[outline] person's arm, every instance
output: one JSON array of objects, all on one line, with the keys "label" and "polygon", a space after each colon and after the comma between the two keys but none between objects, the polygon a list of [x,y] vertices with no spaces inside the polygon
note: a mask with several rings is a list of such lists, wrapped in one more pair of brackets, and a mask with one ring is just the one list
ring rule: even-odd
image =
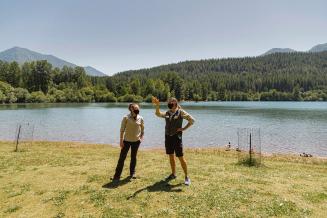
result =
[{"label": "person's arm", "polygon": [[127,116],[126,118],[125,116],[122,120],[121,124],[120,133],[120,146],[122,149],[124,145],[123,143],[123,139],[126,127]]},{"label": "person's arm", "polygon": [[160,111],[160,105],[156,105],[156,110],[155,115],[162,118],[165,118],[165,113]]},{"label": "person's arm", "polygon": [[156,97],[152,97],[152,102],[155,106],[156,108],[155,115],[162,118],[165,118],[165,113],[164,113],[160,111],[160,102]]},{"label": "person's arm", "polygon": [[144,135],[144,121],[142,117],[141,124],[141,134],[140,138],[142,142]]},{"label": "person's arm", "polygon": [[180,128],[176,131],[184,131],[194,124],[195,120],[192,116],[185,111],[183,110],[181,110],[181,114],[182,118],[188,121],[187,125],[185,127],[181,128]]}]

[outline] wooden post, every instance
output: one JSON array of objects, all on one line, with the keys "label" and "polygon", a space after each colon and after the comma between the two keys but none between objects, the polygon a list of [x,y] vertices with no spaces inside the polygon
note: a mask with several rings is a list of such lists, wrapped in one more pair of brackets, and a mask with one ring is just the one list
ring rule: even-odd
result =
[{"label": "wooden post", "polygon": [[18,151],[19,137],[20,137],[21,125],[19,125],[18,130],[16,142],[16,146],[15,151],[16,153]]},{"label": "wooden post", "polygon": [[252,162],[252,142],[251,131],[250,133],[250,138],[249,151],[249,155],[250,161],[249,163],[251,166]]}]

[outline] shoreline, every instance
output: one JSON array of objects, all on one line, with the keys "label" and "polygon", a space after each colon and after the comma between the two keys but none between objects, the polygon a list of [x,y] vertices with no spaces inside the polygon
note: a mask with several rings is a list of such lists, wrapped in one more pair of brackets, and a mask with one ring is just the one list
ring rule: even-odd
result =
[{"label": "shoreline", "polygon": [[[77,105],[88,104],[124,104],[133,103],[133,102],[122,102],[116,101],[118,102],[29,102],[9,103],[0,103],[0,106],[4,106],[21,105],[34,105],[47,104],[52,105],[59,104],[73,104]],[[237,101],[232,100],[228,101],[185,101],[181,100],[180,103],[202,103],[219,102],[223,103],[224,102],[264,102],[262,103],[271,102],[301,102],[314,103],[314,102],[318,103],[327,102],[327,101],[322,100],[320,101],[307,101],[301,100],[297,101],[291,100],[288,101],[284,100],[279,100],[273,101],[275,100],[265,101],[258,100],[258,101],[253,100]],[[143,104],[147,104],[152,105],[152,103],[150,102],[143,101],[141,102],[135,102],[134,103]]]},{"label": "shoreline", "polygon": [[[216,146],[206,146],[196,147],[188,146],[184,147],[184,151],[199,152],[208,152],[212,151],[226,154],[230,154],[232,156],[236,156],[240,153],[234,148],[227,150],[224,145],[218,145]],[[119,145],[117,144],[100,143],[80,141],[62,141],[40,140],[33,140],[32,143],[34,146],[34,143],[38,144],[43,143],[64,144],[69,144],[78,146],[82,147],[97,146],[107,146],[113,148],[119,148]],[[262,158],[279,158],[286,159],[284,158],[311,160],[309,159],[326,160],[327,162],[327,156],[318,156],[314,155],[311,157],[304,157],[299,155],[303,153],[298,154],[292,153],[276,153],[262,152],[261,155]],[[157,145],[155,146],[140,146],[139,150],[142,151],[149,152],[147,151],[165,152],[165,148],[164,145]],[[15,141],[5,140],[0,140],[0,143],[12,143],[14,149]],[[31,143],[30,141],[26,143]]]}]

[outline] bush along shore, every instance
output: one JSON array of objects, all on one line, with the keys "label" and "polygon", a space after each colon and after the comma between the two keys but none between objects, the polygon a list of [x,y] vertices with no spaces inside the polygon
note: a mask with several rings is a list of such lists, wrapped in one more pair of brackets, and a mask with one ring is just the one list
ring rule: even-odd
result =
[{"label": "bush along shore", "polygon": [[284,155],[263,157],[261,167],[249,167],[238,163],[237,152],[213,148],[187,149],[185,153],[187,158],[192,185],[188,187],[183,184],[183,176],[181,167],[177,166],[177,179],[169,182],[162,181],[170,173],[167,157],[162,149],[141,149],[138,156],[137,173],[137,179],[129,180],[128,175],[129,156],[126,160],[121,182],[117,184],[111,183],[109,177],[113,175],[120,149],[107,145],[85,144],[66,142],[37,142],[20,145],[18,152],[14,152],[15,146],[13,142],[0,142],[0,217],[150,217],[279,217],[283,216],[296,217],[325,217],[327,209],[327,159]]}]

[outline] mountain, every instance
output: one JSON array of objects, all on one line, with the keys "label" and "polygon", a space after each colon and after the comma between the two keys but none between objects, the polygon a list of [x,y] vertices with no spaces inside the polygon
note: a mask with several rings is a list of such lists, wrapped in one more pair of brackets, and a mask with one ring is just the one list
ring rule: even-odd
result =
[{"label": "mountain", "polygon": [[[55,67],[62,68],[63,66],[74,67],[78,66],[72,63],[71,63],[59,58],[52,55],[47,55],[43,54],[24,48],[17,47],[13,47],[0,53],[0,60],[1,60],[9,62],[15,61],[21,64],[25,62],[29,62],[39,60],[46,60],[50,63]],[[83,68],[85,69],[85,70],[88,75],[95,76],[108,76],[92,67],[88,66]]]},{"label": "mountain", "polygon": [[99,77],[103,76],[107,76],[107,75],[96,69],[90,66],[88,66],[84,67],[84,68],[88,75],[95,76],[99,76]]},{"label": "mountain", "polygon": [[323,44],[319,44],[313,47],[308,51],[310,52],[318,52],[327,51],[327,43]]},{"label": "mountain", "polygon": [[267,55],[277,53],[292,53],[297,51],[289,48],[273,48],[269,50],[263,54],[261,55]]},{"label": "mountain", "polygon": [[[269,50],[263,54],[262,55],[262,56],[276,53],[289,53],[298,52],[298,51],[288,48],[273,48]],[[327,51],[327,43],[323,44],[319,44],[315,46],[314,46],[309,50],[306,52],[320,52]],[[302,51],[305,52],[307,51]]]}]

